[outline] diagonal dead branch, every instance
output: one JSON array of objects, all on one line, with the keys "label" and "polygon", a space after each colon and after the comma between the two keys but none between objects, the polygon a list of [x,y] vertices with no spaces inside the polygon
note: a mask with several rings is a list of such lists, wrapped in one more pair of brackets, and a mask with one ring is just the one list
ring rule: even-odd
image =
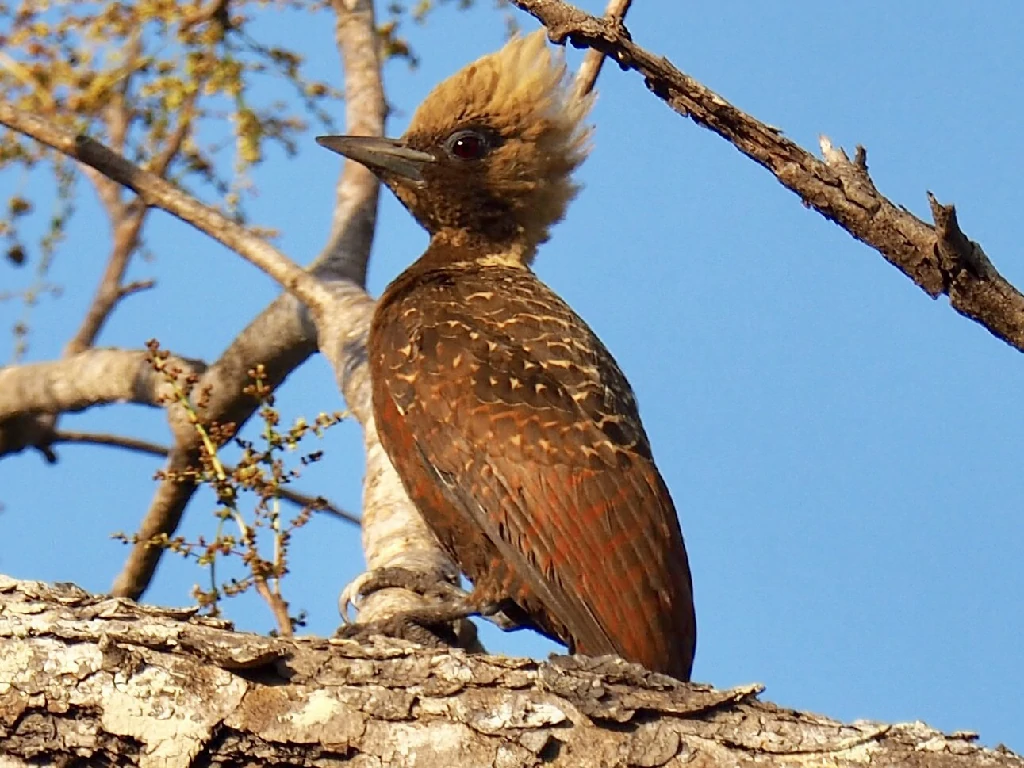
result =
[{"label": "diagonal dead branch", "polygon": [[551,40],[599,50],[625,69],[640,72],[648,88],[675,111],[723,137],[750,158],[770,171],[783,185],[798,195],[802,201],[878,252],[933,298],[947,294],[954,309],[1017,349],[1024,352],[1024,296],[992,267],[979,274],[961,257],[965,251],[952,249],[940,256],[940,232],[879,193],[868,175],[865,150],[859,149],[853,162],[823,139],[824,162],[781,135],[780,131],[756,120],[675,67],[667,58],[656,56],[634,43],[620,23],[592,16],[561,0],[511,0],[516,6],[537,18],[548,29]]},{"label": "diagonal dead branch", "polygon": [[91,167],[135,192],[145,205],[160,208],[198,229],[237,253],[272,278],[301,300],[315,312],[330,303],[330,298],[318,281],[265,241],[211,207],[203,204],[174,185],[154,174],[142,169],[95,140],[67,131],[49,120],[23,111],[6,102],[0,101],[0,123],[9,127]]}]

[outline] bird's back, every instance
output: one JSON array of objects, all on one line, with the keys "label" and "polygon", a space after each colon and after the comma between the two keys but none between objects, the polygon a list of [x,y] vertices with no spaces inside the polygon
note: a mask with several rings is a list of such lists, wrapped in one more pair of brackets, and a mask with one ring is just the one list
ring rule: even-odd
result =
[{"label": "bird's back", "polygon": [[370,339],[375,411],[384,445],[413,499],[440,540],[473,583],[480,600],[512,599],[541,630],[564,641],[576,652],[594,655],[613,653],[682,679],[688,679],[696,641],[690,574],[682,536],[671,497],[655,465],[631,389],[612,356],[584,321],[526,267],[496,259],[455,259],[435,249],[395,280],[378,303]]}]

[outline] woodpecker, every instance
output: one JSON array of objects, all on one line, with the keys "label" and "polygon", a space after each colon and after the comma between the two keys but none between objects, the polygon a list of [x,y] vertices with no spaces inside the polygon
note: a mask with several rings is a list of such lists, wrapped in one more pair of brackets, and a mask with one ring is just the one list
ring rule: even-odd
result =
[{"label": "woodpecker", "polygon": [[530,269],[537,251],[579,190],[571,176],[589,152],[590,129],[585,123],[593,98],[575,92],[562,58],[551,53],[542,29],[472,63],[435,88],[416,111],[405,134],[398,140],[351,136],[318,137],[321,145],[371,169],[431,235],[425,253],[387,287],[376,306],[368,341],[374,412],[381,441],[411,498],[442,545],[474,586],[467,602],[479,612],[501,610],[586,656],[612,654],[688,681],[697,639],[691,579],[681,528],[669,491],[655,464],[633,392],[614,358],[586,323]]}]

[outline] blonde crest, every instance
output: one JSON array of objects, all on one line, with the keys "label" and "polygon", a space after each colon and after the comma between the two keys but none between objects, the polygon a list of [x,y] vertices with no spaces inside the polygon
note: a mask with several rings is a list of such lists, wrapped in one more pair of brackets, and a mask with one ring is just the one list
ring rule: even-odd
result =
[{"label": "blonde crest", "polygon": [[561,53],[553,53],[547,42],[545,29],[540,29],[524,37],[516,36],[500,50],[482,57],[437,86],[416,111],[410,123],[408,133],[442,133],[455,126],[478,123],[489,126],[505,137],[513,135],[525,141],[538,143],[547,153],[560,155],[570,171],[581,163],[589,151],[588,140],[590,129],[584,122],[593,104],[594,94],[578,95]]}]

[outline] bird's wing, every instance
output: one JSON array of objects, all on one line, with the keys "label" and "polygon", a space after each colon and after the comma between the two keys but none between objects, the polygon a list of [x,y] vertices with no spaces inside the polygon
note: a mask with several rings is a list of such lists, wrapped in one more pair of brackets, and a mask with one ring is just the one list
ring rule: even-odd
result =
[{"label": "bird's wing", "polygon": [[[588,654],[616,653],[637,658],[635,648],[652,645],[651,633],[693,633],[688,567],[672,503],[651,458],[632,394],[615,362],[588,329],[556,296],[546,293],[547,306],[517,313],[507,306],[489,316],[468,299],[425,307],[421,296],[413,327],[399,322],[391,325],[385,389],[399,412],[426,469],[435,475],[446,497],[483,529],[512,569],[566,628],[575,646]],[[681,553],[682,563],[665,561]]]}]

